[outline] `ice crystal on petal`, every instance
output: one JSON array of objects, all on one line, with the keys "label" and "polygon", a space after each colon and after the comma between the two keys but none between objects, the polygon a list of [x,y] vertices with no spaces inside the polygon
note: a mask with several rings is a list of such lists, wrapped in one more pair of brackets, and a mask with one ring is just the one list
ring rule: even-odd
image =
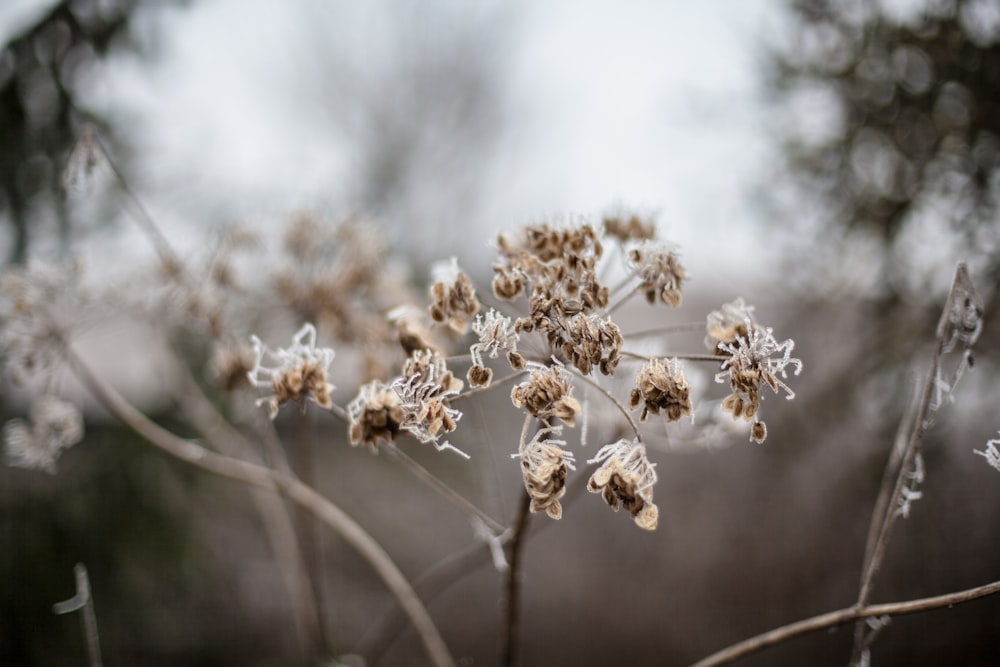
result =
[{"label": "ice crystal on petal", "polygon": [[405,362],[403,376],[396,379],[390,387],[398,395],[402,412],[401,429],[407,431],[423,443],[432,443],[439,451],[449,449],[466,458],[469,456],[448,442],[441,442],[440,437],[455,430],[462,413],[449,405],[449,399],[459,393],[463,385],[447,368],[445,361],[440,355],[427,351],[415,353]]}]

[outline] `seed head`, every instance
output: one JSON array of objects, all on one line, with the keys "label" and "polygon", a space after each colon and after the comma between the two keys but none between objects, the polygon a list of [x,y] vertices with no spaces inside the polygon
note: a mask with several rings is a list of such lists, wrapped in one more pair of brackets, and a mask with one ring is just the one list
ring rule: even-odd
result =
[{"label": "seed head", "polygon": [[[247,376],[254,387],[270,387],[273,395],[258,400],[258,405],[265,403],[269,405],[270,417],[274,419],[280,406],[291,400],[300,401],[306,398],[324,408],[331,408],[331,394],[334,388],[326,379],[335,355],[333,348],[316,348],[316,328],[310,323],[306,323],[293,337],[291,347],[273,350],[264,344],[255,336],[251,337],[256,361]],[[262,365],[266,357],[272,358],[277,364],[270,367]]]},{"label": "seed head", "polygon": [[647,241],[629,251],[629,268],[641,281],[640,286],[650,304],[655,304],[658,298],[664,303],[677,307],[681,302],[681,286],[687,275],[675,250],[662,244],[651,241]]},{"label": "seed head", "polygon": [[631,391],[629,407],[634,409],[641,403],[643,407],[640,420],[644,421],[649,413],[658,414],[663,410],[666,421],[676,421],[685,415],[690,415],[692,411],[688,385],[684,377],[682,367],[678,359],[667,359],[666,363],[654,358],[642,368],[636,380],[636,387]]},{"label": "seed head", "polygon": [[393,442],[400,429],[404,416],[399,395],[388,385],[378,381],[373,381],[362,386],[357,397],[348,404],[347,409],[349,420],[349,435],[351,444],[355,446],[362,444],[367,445],[373,453],[377,453],[378,441]]},{"label": "seed head", "polygon": [[657,480],[654,465],[648,461],[644,445],[636,441],[621,440],[601,448],[593,459],[587,460],[590,464],[601,462],[601,466],[593,473],[588,482],[588,491],[601,494],[605,501],[613,510],[626,509],[639,527],[648,530],[653,530],[657,527],[658,509],[653,500],[653,486]]},{"label": "seed head", "polygon": [[75,405],[50,395],[42,395],[31,404],[29,422],[19,419],[9,420],[3,427],[6,464],[16,467],[44,470],[53,475],[56,471],[56,462],[62,452],[83,439],[83,421],[81,413]]},{"label": "seed head", "polygon": [[520,453],[513,456],[520,458],[524,486],[531,500],[529,508],[531,512],[544,512],[553,519],[560,519],[562,515],[562,508],[559,501],[565,493],[565,482],[568,470],[575,470],[573,455],[561,448],[567,444],[561,440],[551,439],[551,435],[558,433],[559,429],[546,428],[537,432],[531,441],[526,444]]},{"label": "seed head", "polygon": [[457,333],[466,333],[470,319],[479,311],[479,303],[471,280],[458,267],[456,257],[449,261],[437,264],[433,269],[434,282],[431,288],[432,303],[428,310],[435,323],[445,324]]},{"label": "seed head", "polygon": [[529,380],[514,387],[511,393],[511,399],[514,406],[525,409],[533,416],[550,426],[554,417],[572,427],[581,408],[579,402],[571,396],[572,385],[566,372],[556,366],[532,370]]},{"label": "seed head", "polygon": [[423,443],[432,443],[437,450],[450,449],[467,458],[466,454],[449,443],[440,441],[441,436],[455,430],[462,413],[449,405],[449,399],[459,393],[463,385],[447,368],[445,361],[440,355],[428,351],[416,352],[404,363],[403,374],[392,383],[391,388],[398,395],[402,412],[401,429],[407,431]]}]

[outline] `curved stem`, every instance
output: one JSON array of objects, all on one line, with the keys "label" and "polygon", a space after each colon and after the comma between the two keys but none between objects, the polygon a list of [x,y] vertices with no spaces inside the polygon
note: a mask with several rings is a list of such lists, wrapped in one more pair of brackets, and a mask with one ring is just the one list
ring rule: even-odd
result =
[{"label": "curved stem", "polygon": [[68,345],[63,348],[69,368],[110,413],[152,444],[172,456],[215,474],[251,485],[283,493],[292,501],[315,516],[338,534],[366,560],[397,600],[413,624],[432,663],[438,666],[452,666],[454,662],[445,643],[428,612],[408,581],[379,543],[356,522],[329,500],[290,474],[212,452],[194,443],[182,439],[151,421],[94,373]]},{"label": "curved stem", "polygon": [[879,604],[860,607],[856,606],[826,613],[783,626],[740,642],[698,661],[691,667],[713,667],[730,663],[768,647],[779,644],[801,635],[841,625],[865,618],[883,616],[898,616],[951,606],[1000,593],[1000,580],[991,583],[957,592],[931,597],[901,602]]},{"label": "curved stem", "polygon": [[604,396],[615,405],[625,418],[633,431],[636,441],[640,443],[642,439],[637,424],[624,406],[601,385],[589,377],[572,368],[568,368],[573,374],[599,391]]}]

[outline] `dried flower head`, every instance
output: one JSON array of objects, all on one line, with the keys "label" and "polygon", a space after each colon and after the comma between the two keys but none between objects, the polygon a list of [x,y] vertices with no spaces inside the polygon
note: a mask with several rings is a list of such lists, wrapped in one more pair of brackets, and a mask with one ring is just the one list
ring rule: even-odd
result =
[{"label": "dried flower head", "polygon": [[218,345],[212,357],[211,366],[211,375],[217,384],[227,391],[234,391],[249,384],[248,376],[253,371],[255,364],[255,353],[253,348],[244,344]]},{"label": "dried flower head", "polygon": [[657,359],[653,359],[642,368],[636,379],[636,385],[630,394],[629,407],[634,409],[641,403],[643,407],[640,420],[644,421],[649,413],[658,414],[662,410],[667,421],[676,421],[685,415],[690,415],[692,411],[688,385],[683,373],[682,364],[676,359],[668,359],[665,363]]},{"label": "dried flower head", "polygon": [[572,427],[576,416],[581,410],[579,402],[571,395],[572,385],[566,372],[557,366],[536,369],[531,372],[529,380],[514,387],[511,393],[511,399],[514,406],[525,409],[533,416],[541,420],[547,425],[551,425],[554,417]]},{"label": "dried flower head", "polygon": [[491,358],[497,358],[501,350],[507,352],[507,358],[512,368],[519,370],[524,368],[526,361],[522,355],[516,351],[520,336],[516,331],[511,319],[491,308],[485,315],[478,314],[471,326],[480,339],[469,348],[473,364],[469,371],[468,378],[472,386],[487,386],[492,378],[492,371],[484,365],[483,355],[485,353]]},{"label": "dried flower head", "polygon": [[8,465],[22,468],[44,470],[52,474],[56,473],[56,462],[63,450],[69,448],[83,439],[83,421],[81,413],[75,405],[50,395],[42,395],[31,404],[29,423],[19,419],[8,420],[3,429],[5,449],[5,460]]},{"label": "dried flower head", "polygon": [[562,508],[559,501],[566,492],[565,483],[568,470],[574,470],[574,459],[572,454],[564,450],[565,441],[553,439],[549,436],[559,433],[560,428],[544,428],[537,432],[515,457],[520,459],[524,486],[530,498],[530,512],[544,512],[553,519],[560,519],[562,515]]},{"label": "dried flower head", "polygon": [[720,310],[714,311],[708,315],[706,328],[707,334],[705,341],[706,347],[712,352],[718,352],[720,343],[732,343],[739,336],[747,337],[747,321],[754,322],[753,312],[755,307],[746,305],[741,297],[722,306]]},{"label": "dried flower head", "polygon": [[410,433],[423,443],[431,443],[439,450],[450,449],[467,458],[466,454],[449,443],[440,441],[441,436],[455,430],[462,413],[449,405],[449,399],[459,393],[463,385],[447,368],[445,361],[440,355],[427,351],[413,353],[404,364],[403,374],[390,385],[399,398],[403,416],[399,428]]},{"label": "dried flower head", "polygon": [[601,448],[593,459],[587,461],[591,464],[600,462],[601,466],[593,473],[588,482],[588,491],[595,493],[601,493],[606,503],[616,511],[620,508],[626,509],[639,527],[648,530],[653,530],[657,527],[658,509],[653,500],[653,486],[657,480],[654,464],[650,463],[646,456],[645,448],[641,443],[624,439]]},{"label": "dried flower head", "polygon": [[436,264],[432,269],[434,280],[430,290],[432,299],[429,312],[434,322],[445,324],[457,333],[466,333],[469,321],[479,311],[479,303],[472,283],[468,276],[458,268],[457,259],[453,258],[449,261]]},{"label": "dried flower head", "polygon": [[987,442],[984,451],[974,450],[974,453],[984,457],[989,465],[999,471],[1000,471],[1000,439],[992,439]]},{"label": "dried flower head", "polygon": [[349,420],[349,435],[351,444],[355,446],[362,444],[367,445],[373,452],[377,452],[378,441],[393,442],[401,427],[404,417],[404,413],[399,395],[388,385],[378,381],[373,381],[360,387],[358,396],[348,404],[347,409]]},{"label": "dried flower head", "polygon": [[[748,335],[737,335],[734,341],[730,343],[718,342],[718,352],[729,356],[723,362],[715,378],[716,382],[722,383],[728,380],[732,393],[723,400],[723,408],[737,418],[751,419],[757,416],[760,405],[762,385],[767,385],[776,393],[783,389],[789,401],[796,395],[782,379],[786,379],[789,366],[794,367],[794,374],[798,375],[803,367],[801,361],[790,356],[795,343],[790,339],[778,344],[770,327],[761,327],[747,318],[743,323]],[[760,419],[756,419],[751,431],[751,439],[761,443],[766,436],[766,427]]]},{"label": "dried flower head", "polygon": [[603,227],[604,235],[615,238],[622,242],[648,240],[654,239],[655,233],[655,227],[652,220],[644,220],[638,213],[622,211],[605,215],[603,219]]},{"label": "dried flower head", "polygon": [[[268,403],[271,419],[275,417],[280,406],[288,401],[308,399],[324,408],[331,408],[331,394],[334,388],[327,380],[329,369],[335,355],[334,349],[316,347],[316,329],[311,323],[307,323],[292,337],[292,345],[288,348],[270,349],[255,336],[251,336],[255,357],[254,366],[247,375],[253,387],[268,387],[273,392],[271,396],[259,399],[257,405]],[[266,357],[273,359],[277,364],[271,367],[262,365]]]},{"label": "dried flower head", "polygon": [[677,308],[681,302],[681,286],[686,277],[686,272],[679,260],[676,250],[657,242],[647,241],[629,251],[629,267],[632,273],[639,278],[641,282],[639,287],[644,293],[648,302],[653,305],[658,300]]},{"label": "dried flower head", "polygon": [[425,323],[426,313],[416,306],[408,305],[403,305],[390,310],[387,316],[390,322],[394,327],[400,344],[407,356],[418,351],[429,350],[435,352],[441,352],[435,341],[429,327]]}]

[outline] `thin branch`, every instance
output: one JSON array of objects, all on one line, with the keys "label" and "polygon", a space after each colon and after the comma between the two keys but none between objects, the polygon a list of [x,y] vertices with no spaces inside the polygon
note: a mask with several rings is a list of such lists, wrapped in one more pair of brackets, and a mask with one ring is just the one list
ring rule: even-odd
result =
[{"label": "thin branch", "polygon": [[406,612],[419,636],[432,663],[439,666],[452,666],[454,662],[438,630],[426,609],[405,577],[382,547],[364,529],[332,502],[290,474],[245,461],[214,453],[194,443],[182,439],[151,421],[102,379],[97,376],[69,346],[64,346],[64,354],[71,370],[105,408],[110,413],[152,444],[171,456],[223,477],[286,494],[289,499],[314,515],[339,535],[367,561]]},{"label": "thin branch", "polygon": [[615,405],[625,418],[630,426],[635,436],[635,441],[641,441],[641,435],[637,424],[624,406],[602,386],[591,378],[581,373],[573,368],[568,368],[574,375],[593,387],[614,405]]},{"label": "thin branch", "polygon": [[394,444],[388,443],[384,447],[397,457],[415,476],[435,490],[456,507],[467,514],[480,520],[495,534],[501,534],[505,528],[498,522],[463,496],[458,493],[404,452]]},{"label": "thin branch", "polygon": [[[686,361],[701,361],[722,363],[731,357],[724,355],[702,354],[668,354],[656,358],[673,358]],[[644,361],[651,361],[653,357],[625,350],[621,350],[620,355],[622,356]]]},{"label": "thin branch", "polygon": [[666,335],[680,333],[704,332],[706,327],[705,322],[696,322],[692,323],[687,323],[668,325],[631,332],[623,334],[626,339],[631,340],[637,338],[658,335]]},{"label": "thin branch", "polygon": [[486,393],[495,388],[512,383],[528,374],[528,371],[520,371],[494,381],[487,386],[479,387],[471,389],[449,399],[449,403],[453,403],[457,401],[469,398],[481,394]]},{"label": "thin branch", "polygon": [[878,604],[861,607],[854,606],[819,615],[777,628],[740,642],[698,661],[691,667],[715,667],[733,662],[746,656],[764,649],[787,641],[801,635],[838,626],[855,621],[871,617],[888,616],[892,617],[952,606],[1000,593],[1000,580],[984,585],[943,595],[901,602]]},{"label": "thin branch", "polygon": [[501,649],[500,666],[509,667],[516,663],[519,651],[520,629],[520,598],[524,539],[530,513],[530,498],[526,491],[522,492],[509,544],[508,562],[510,566],[507,572],[502,606],[503,642]]},{"label": "thin branch", "polygon": [[[918,407],[909,425],[909,436],[901,456],[897,454],[898,446],[894,446],[887,463],[882,486],[869,530],[864,563],[856,606],[864,609],[870,598],[875,578],[884,559],[892,529],[899,514],[896,510],[903,490],[913,470],[923,436],[932,423],[929,416],[933,409],[933,398],[942,358],[951,342],[948,324],[955,301],[959,296],[959,290],[969,290],[967,271],[964,264],[959,264],[937,327],[935,347],[927,377],[923,387]],[[857,623],[855,627],[851,664],[858,664],[863,650],[865,627],[863,623]],[[897,439],[902,439],[906,429],[902,425],[897,434]],[[885,490],[893,479],[892,492],[886,496]],[[872,542],[872,535],[877,535],[876,539]],[[875,525],[880,525],[876,534]]]},{"label": "thin branch", "polygon": [[606,308],[605,313],[606,315],[610,315],[616,310],[626,303],[645,286],[641,282],[623,296],[615,303]]},{"label": "thin branch", "polygon": [[87,645],[88,659],[90,667],[102,667],[102,661],[96,617],[87,569],[81,562],[74,566],[76,589],[75,595],[71,598],[53,605],[53,612],[60,615],[82,610],[82,623]]}]

